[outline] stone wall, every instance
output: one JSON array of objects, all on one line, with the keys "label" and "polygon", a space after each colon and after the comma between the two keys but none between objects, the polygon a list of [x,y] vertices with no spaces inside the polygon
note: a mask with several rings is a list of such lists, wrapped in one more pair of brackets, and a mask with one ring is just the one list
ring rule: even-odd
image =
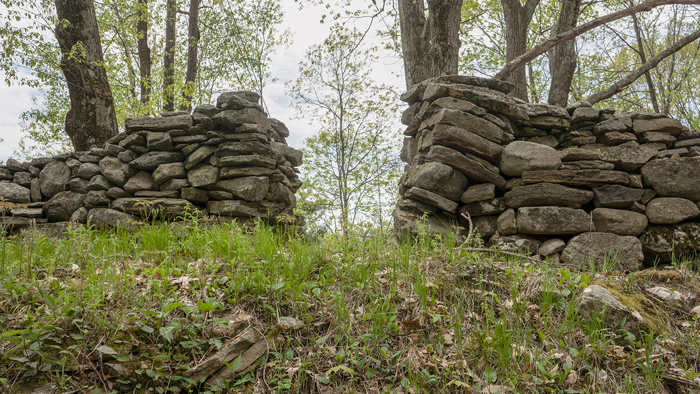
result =
[{"label": "stone wall", "polygon": [[401,198],[394,213],[395,231],[400,235],[416,235],[422,228],[432,233],[467,232],[469,217],[487,245],[520,250],[573,264],[601,263],[612,256],[618,257],[624,270],[640,269],[642,262],[669,262],[673,256],[696,254],[700,249],[700,134],[683,126],[679,121],[657,114],[617,113],[613,110],[597,110],[584,101],[566,109],[547,105],[518,102],[506,95],[513,86],[499,81],[463,76],[446,76],[422,82],[401,97],[411,106],[403,113],[402,122],[408,126],[401,158],[408,164],[400,183]]},{"label": "stone wall", "polygon": [[296,204],[295,193],[301,185],[296,167],[302,165],[302,153],[286,144],[289,131],[282,122],[268,118],[259,102],[260,96],[251,92],[227,92],[218,97],[217,105],[198,106],[191,115],[185,112],[167,113],[160,116],[126,119],[126,130],[110,140],[104,147],[52,157],[39,158],[23,163],[10,159],[0,170],[0,197],[11,204],[4,204],[5,224],[11,228],[18,228],[35,223],[58,222],[89,222],[98,227],[133,224],[142,217],[180,218],[188,214],[212,215],[244,219],[261,218],[270,222],[294,218],[293,209]]}]

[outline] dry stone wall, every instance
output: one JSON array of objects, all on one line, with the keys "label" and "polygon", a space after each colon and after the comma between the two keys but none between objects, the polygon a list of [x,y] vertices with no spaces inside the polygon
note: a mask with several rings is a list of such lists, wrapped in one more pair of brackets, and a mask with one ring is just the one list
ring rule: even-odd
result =
[{"label": "dry stone wall", "polygon": [[250,92],[226,92],[219,97],[216,105],[201,105],[192,114],[181,112],[167,113],[159,117],[127,118],[125,130],[100,148],[52,157],[38,158],[23,163],[10,159],[0,170],[0,197],[11,204],[5,204],[5,225],[16,229],[35,223],[58,222],[89,222],[98,227],[131,226],[142,218],[181,218],[188,214],[234,217],[243,220],[259,218],[272,222],[294,220],[295,193],[301,185],[297,169],[302,163],[302,152],[287,145],[288,129],[281,121],[269,118],[259,103],[260,95]]},{"label": "dry stone wall", "polygon": [[468,216],[487,245],[537,254],[572,264],[602,264],[614,256],[626,271],[639,269],[643,262],[670,262],[673,256],[696,255],[700,248],[700,133],[685,127],[677,120],[656,114],[626,113],[592,108],[589,103],[579,102],[568,108],[520,102],[507,96],[513,85],[500,81],[464,76],[444,76],[423,82],[404,94],[401,99],[410,105],[401,120],[407,126],[401,159],[408,164],[399,185],[401,197],[393,214],[396,234],[415,237],[421,230],[439,234],[466,233],[469,226]]}]

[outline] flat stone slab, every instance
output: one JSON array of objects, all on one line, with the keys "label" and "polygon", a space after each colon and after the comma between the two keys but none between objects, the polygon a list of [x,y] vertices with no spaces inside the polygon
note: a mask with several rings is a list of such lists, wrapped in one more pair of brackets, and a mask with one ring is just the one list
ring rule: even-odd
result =
[{"label": "flat stone slab", "polygon": [[523,207],[518,209],[517,216],[517,222],[518,232],[522,234],[545,235],[558,235],[577,234],[588,231],[595,230],[590,214],[580,209],[575,209],[563,207],[547,206],[542,207]]},{"label": "flat stone slab", "polygon": [[643,166],[641,172],[644,180],[644,184],[653,188],[659,196],[668,197],[679,197],[688,199],[694,201],[700,201],[700,182],[697,181],[698,174],[700,174],[700,157],[684,157],[686,158],[668,159],[659,159],[653,160]]},{"label": "flat stone slab", "polygon": [[558,206],[581,205],[588,203],[594,198],[594,193],[591,191],[572,188],[558,184],[548,183],[541,183],[537,184],[527,185],[516,187],[505,194],[505,201],[507,205],[513,208],[517,208],[529,206]]},{"label": "flat stone slab", "polygon": [[652,224],[676,224],[700,216],[700,210],[694,202],[686,199],[674,197],[659,197],[651,200],[646,207],[646,215]]},{"label": "flat stone slab", "polygon": [[442,145],[456,150],[462,153],[469,153],[495,164],[497,164],[503,151],[503,147],[496,143],[490,141],[466,130],[454,126],[439,124],[431,131],[425,132],[422,139],[421,147],[424,151],[428,149],[433,145]]},{"label": "flat stone slab", "polygon": [[487,162],[471,155],[468,156],[450,148],[438,145],[431,147],[426,157],[426,161],[437,161],[451,166],[457,170],[461,171],[469,180],[478,183],[491,183],[500,188],[506,187],[506,182],[504,178],[500,176],[498,168],[491,165]]},{"label": "flat stone slab", "polygon": [[523,182],[526,184],[543,183],[556,183],[570,186],[593,187],[609,184],[614,184],[627,185],[631,181],[628,173],[619,171],[601,170],[592,170],[560,170],[538,171],[524,171],[522,175]]},{"label": "flat stone slab", "polygon": [[147,217],[164,217],[168,218],[177,217],[183,217],[186,213],[195,214],[196,208],[188,201],[183,199],[161,198],[121,198],[115,200],[110,204],[110,208],[131,214]]},{"label": "flat stone slab", "polygon": [[180,116],[160,117],[161,118],[153,117],[139,117],[126,119],[125,124],[127,133],[141,130],[158,131],[166,131],[178,129],[187,130],[193,125],[192,117],[189,115],[178,115]]},{"label": "flat stone slab", "polygon": [[412,187],[405,192],[404,197],[420,201],[434,206],[447,212],[456,213],[458,207],[457,203],[451,200],[430,191],[416,187]]},{"label": "flat stone slab", "polygon": [[494,124],[482,118],[463,112],[445,108],[440,110],[428,119],[421,125],[420,129],[428,128],[440,124],[451,125],[479,136],[500,145],[504,139],[504,133],[502,129]]}]

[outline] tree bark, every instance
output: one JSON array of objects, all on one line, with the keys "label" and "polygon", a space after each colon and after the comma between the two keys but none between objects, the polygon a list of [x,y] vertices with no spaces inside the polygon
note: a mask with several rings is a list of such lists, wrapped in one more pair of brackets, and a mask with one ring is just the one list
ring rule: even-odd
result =
[{"label": "tree bark", "polygon": [[504,68],[495,75],[494,79],[505,80],[516,70],[528,62],[550,50],[561,43],[569,41],[582,34],[602,25],[636,13],[641,12],[648,11],[656,7],[671,4],[683,4],[687,5],[696,4],[700,4],[700,0],[648,0],[642,4],[619,11],[593,20],[547,40],[541,44],[513,60],[509,62]]},{"label": "tree bark", "polygon": [[184,102],[181,104],[180,109],[182,110],[191,111],[191,105],[198,69],[198,45],[200,38],[200,31],[198,23],[198,19],[200,0],[191,0],[190,2],[188,32],[188,53],[187,62],[186,81],[183,93]]},{"label": "tree bark", "polygon": [[[536,8],[540,0],[528,0],[524,6],[520,0],[501,0],[505,24],[506,54],[506,62],[510,62],[527,51],[527,31],[533,15]],[[510,94],[514,97],[528,101],[527,77],[526,68],[521,66],[510,75],[509,80],[516,86]]]},{"label": "tree bark", "polygon": [[175,59],[176,25],[177,9],[177,0],[167,0],[166,8],[165,35],[166,40],[164,54],[164,100],[163,107],[165,111],[173,111],[174,107],[175,87],[174,89]]},{"label": "tree bark", "polygon": [[151,72],[152,66],[151,55],[151,51],[148,44],[148,0],[139,0],[137,14],[138,21],[137,23],[138,51],[140,74],[140,101],[145,104],[149,102],[152,88],[151,85]]},{"label": "tree bark", "polygon": [[680,50],[685,46],[700,38],[700,29],[679,40],[671,46],[662,51],[640,67],[617,82],[610,87],[600,92],[598,92],[590,96],[587,100],[592,104],[594,104],[611,97],[632,83],[642,75],[658,65],[662,61]]},{"label": "tree bark", "polygon": [[[575,40],[571,40],[554,47],[549,53],[549,66],[551,78],[550,88],[548,98],[548,104],[564,107],[567,105],[572,82],[577,65],[577,57]],[[581,0],[563,0],[559,15],[555,26],[552,31],[552,37],[570,30],[576,26],[580,12]]]},{"label": "tree bark", "polygon": [[[638,51],[640,59],[641,64],[643,65],[647,63],[646,55],[644,47],[643,38],[642,40],[641,32],[636,15],[637,14],[633,14],[632,17],[633,21],[633,25],[635,30],[636,39],[638,44]],[[651,73],[648,71],[644,73],[647,83],[649,90],[650,98],[655,113],[660,113],[657,97],[656,90],[654,86],[653,81],[651,77]],[[634,5],[631,1],[630,4],[632,6]]]},{"label": "tree bark", "polygon": [[426,17],[426,3],[422,0],[399,0],[399,10],[404,66],[407,89],[429,78],[444,75],[453,75],[458,73],[458,60],[460,43],[459,36],[459,27],[463,0],[427,0],[428,12]]},{"label": "tree bark", "polygon": [[62,55],[60,66],[65,76],[69,91],[71,107],[66,116],[65,127],[76,151],[86,151],[93,147],[100,147],[109,139],[118,133],[118,129],[113,98],[106,72],[103,66],[104,60],[93,0],[55,0],[58,20],[55,33]]}]

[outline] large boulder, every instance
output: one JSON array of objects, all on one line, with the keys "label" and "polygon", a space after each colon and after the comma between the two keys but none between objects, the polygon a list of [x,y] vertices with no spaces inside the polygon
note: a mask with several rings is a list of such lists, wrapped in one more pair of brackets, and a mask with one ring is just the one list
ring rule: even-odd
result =
[{"label": "large boulder", "polygon": [[643,214],[626,210],[622,210],[605,208],[597,208],[592,211],[592,219],[597,231],[601,232],[612,233],[619,235],[639,236],[645,230],[648,225],[648,218]]},{"label": "large boulder", "polygon": [[656,259],[663,263],[671,262],[674,258],[678,259],[684,256],[696,256],[700,248],[700,223],[691,223],[662,226],[650,226],[644,231],[640,237],[647,262],[651,263]]},{"label": "large boulder", "polygon": [[522,141],[515,141],[505,147],[501,156],[500,168],[503,173],[510,176],[517,177],[522,176],[523,171],[548,170],[556,170],[561,166],[562,162],[556,150],[548,146],[532,142]]},{"label": "large boulder", "polygon": [[406,189],[414,186],[431,191],[449,199],[458,202],[468,183],[467,178],[459,171],[453,169],[453,167],[437,162],[429,162],[421,165],[410,166],[404,174],[401,186]]},{"label": "large boulder", "polygon": [[558,206],[581,205],[588,203],[594,198],[594,193],[590,191],[572,188],[557,184],[547,183],[519,186],[510,191],[505,194],[505,201],[507,205],[513,208],[518,208],[526,206]]},{"label": "large boulder", "polygon": [[642,134],[648,132],[662,132],[667,133],[673,136],[678,136],[683,130],[683,126],[679,120],[668,118],[657,118],[655,119],[635,119],[633,123],[633,129],[636,134]]},{"label": "large boulder", "polygon": [[641,338],[649,329],[649,324],[643,316],[637,310],[631,310],[621,302],[620,298],[601,285],[594,284],[585,288],[578,298],[576,308],[583,321],[592,323],[598,319],[602,318],[606,328],[614,331],[618,330],[622,330],[633,333],[637,338]]},{"label": "large boulder", "polygon": [[613,267],[625,271],[635,271],[641,268],[644,257],[642,249],[642,245],[638,238],[631,236],[623,236],[610,233],[596,232],[591,232],[578,235],[572,238],[562,252],[561,257],[561,261],[568,264],[573,264],[586,267],[590,263],[594,263],[597,268],[606,267],[606,264],[611,264],[607,267]]},{"label": "large boulder", "polygon": [[64,190],[70,181],[71,171],[69,167],[62,161],[54,160],[47,164],[40,173],[39,178],[41,192],[46,197],[51,197]]},{"label": "large boulder", "polygon": [[694,202],[686,199],[674,197],[662,197],[651,200],[646,207],[646,215],[651,223],[656,224],[674,224],[700,216],[700,210]]},{"label": "large boulder", "polygon": [[0,198],[13,203],[29,203],[31,200],[31,191],[27,188],[13,183],[5,182],[0,182]]},{"label": "large boulder", "polygon": [[563,207],[549,206],[542,207],[523,207],[518,209],[517,219],[518,232],[522,234],[554,235],[575,234],[594,230],[590,214],[580,209],[575,209]]},{"label": "large boulder", "polygon": [[56,194],[48,201],[43,205],[43,215],[51,222],[58,222],[69,221],[73,213],[82,207],[86,196],[83,194],[67,191],[68,192],[60,192]]},{"label": "large boulder", "polygon": [[643,166],[641,171],[645,185],[650,186],[656,191],[659,196],[668,197],[679,197],[688,199],[694,201],[700,201],[700,182],[695,181],[700,172],[700,157],[685,157],[687,158],[667,159],[661,159],[653,160]]}]

